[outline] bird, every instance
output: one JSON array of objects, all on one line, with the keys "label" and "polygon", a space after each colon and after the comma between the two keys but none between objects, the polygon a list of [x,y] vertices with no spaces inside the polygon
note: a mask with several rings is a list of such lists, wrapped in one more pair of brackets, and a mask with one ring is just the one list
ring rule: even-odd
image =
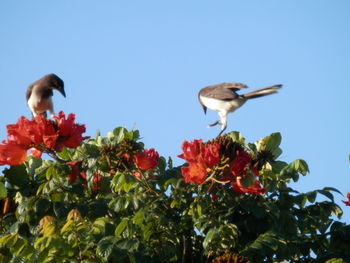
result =
[{"label": "bird", "polygon": [[65,97],[66,97],[63,80],[56,75],[52,73],[44,76],[30,85],[27,89],[26,94],[26,99],[28,106],[31,111],[34,118],[39,114],[43,114],[46,118],[46,111],[49,111],[52,118],[55,114],[54,111],[54,107],[52,99],[53,94],[53,90],[57,90]]},{"label": "bird", "polygon": [[244,84],[236,82],[226,82],[218,84],[209,86],[203,88],[199,91],[198,96],[199,101],[203,108],[205,115],[208,109],[218,112],[219,120],[218,120],[207,127],[212,127],[216,125],[221,125],[221,130],[218,136],[220,136],[224,132],[227,127],[227,115],[233,112],[242,106],[247,100],[264,96],[276,93],[283,86],[280,84],[278,84],[259,89],[248,93],[242,94],[238,94],[235,92],[249,87]]}]

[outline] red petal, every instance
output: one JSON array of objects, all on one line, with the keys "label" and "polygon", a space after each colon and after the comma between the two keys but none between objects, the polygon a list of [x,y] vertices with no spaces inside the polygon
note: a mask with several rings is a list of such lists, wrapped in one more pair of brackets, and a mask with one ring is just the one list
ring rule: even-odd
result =
[{"label": "red petal", "polygon": [[40,159],[42,155],[42,151],[34,147],[32,147],[31,149],[30,147],[30,152],[35,158]]},{"label": "red petal", "polygon": [[1,145],[0,146],[0,165],[8,164],[9,165],[18,165],[22,164],[25,160],[27,156],[26,149],[16,144],[3,144]]}]

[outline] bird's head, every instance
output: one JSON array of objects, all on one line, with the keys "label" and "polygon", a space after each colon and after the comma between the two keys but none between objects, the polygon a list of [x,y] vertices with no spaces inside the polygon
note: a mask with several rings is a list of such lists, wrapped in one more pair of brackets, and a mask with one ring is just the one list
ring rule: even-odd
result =
[{"label": "bird's head", "polygon": [[63,80],[58,77],[58,76],[54,74],[50,74],[46,76],[48,81],[49,81],[49,86],[53,89],[59,91],[65,98],[66,96],[64,88],[64,84]]}]

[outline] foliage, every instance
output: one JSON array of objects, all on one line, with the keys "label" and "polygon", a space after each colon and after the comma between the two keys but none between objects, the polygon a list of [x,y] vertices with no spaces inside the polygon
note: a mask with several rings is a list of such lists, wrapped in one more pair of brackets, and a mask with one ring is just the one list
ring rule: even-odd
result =
[{"label": "foliage", "polygon": [[[53,160],[42,160],[29,155],[23,164],[6,167],[0,180],[1,215],[0,222],[0,262],[209,262],[346,262],[350,262],[350,227],[334,218],[341,218],[342,210],[334,201],[333,195],[338,190],[329,187],[300,194],[287,185],[290,181],[299,181],[300,175],[306,175],[309,171],[306,162],[300,159],[287,163],[279,160],[281,135],[276,133],[248,145],[240,133],[232,132],[207,143],[197,140],[183,145],[184,152],[180,156],[189,162],[181,167],[173,167],[171,159],[162,157],[153,149],[145,149],[137,130],[128,130],[118,127],[104,137],[97,133],[96,138],[85,140],[80,146],[71,148],[63,147],[59,152],[52,147],[48,152]],[[190,166],[200,165],[201,180],[191,180]],[[188,145],[192,150],[186,151]],[[246,189],[261,189],[256,191]]]}]

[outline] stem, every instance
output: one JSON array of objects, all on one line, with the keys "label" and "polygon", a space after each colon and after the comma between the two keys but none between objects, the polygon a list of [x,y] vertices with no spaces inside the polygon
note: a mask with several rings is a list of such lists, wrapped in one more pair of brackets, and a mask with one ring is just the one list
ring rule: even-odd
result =
[{"label": "stem", "polygon": [[140,171],[142,179],[143,180],[139,180],[145,184],[149,191],[153,192],[158,198],[160,195],[160,194],[154,190],[148,182],[146,178],[144,176],[142,172]]},{"label": "stem", "polygon": [[183,234],[183,248],[182,263],[192,263],[192,243],[191,236],[186,236],[188,235]]},{"label": "stem", "polygon": [[66,163],[67,161],[62,159],[58,156],[57,156],[56,152],[50,149],[45,148],[44,151],[46,153],[51,157],[57,161],[61,163]]},{"label": "stem", "polygon": [[211,174],[205,181],[206,182],[210,181],[211,180],[218,183],[222,184],[226,184],[230,182],[231,181],[222,181],[215,179],[215,169]]}]

